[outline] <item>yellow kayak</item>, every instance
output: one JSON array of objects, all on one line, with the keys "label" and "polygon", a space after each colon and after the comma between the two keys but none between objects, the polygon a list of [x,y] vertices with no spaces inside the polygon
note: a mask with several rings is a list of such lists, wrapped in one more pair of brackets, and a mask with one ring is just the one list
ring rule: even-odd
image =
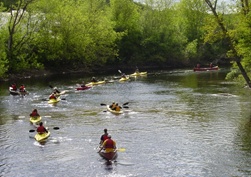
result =
[{"label": "yellow kayak", "polygon": [[122,110],[118,111],[112,110],[109,106],[108,104],[107,106],[107,110],[112,113],[115,114],[122,114],[124,112]]},{"label": "yellow kayak", "polygon": [[92,86],[96,85],[105,84],[107,82],[105,81],[99,81],[97,82],[91,82],[85,85],[86,86]]},{"label": "yellow kayak", "polygon": [[34,124],[36,124],[41,121],[42,117],[40,116],[38,117],[30,117],[30,122]]},{"label": "yellow kayak", "polygon": [[49,99],[48,103],[51,104],[58,103],[60,101],[60,97],[60,96],[56,98],[58,99]]},{"label": "yellow kayak", "polygon": [[135,76],[146,76],[147,74],[147,72],[137,72],[139,73],[136,72],[132,74],[129,75],[134,77]]},{"label": "yellow kayak", "polygon": [[123,78],[119,79],[119,82],[123,82],[131,80],[129,79],[131,78],[127,76],[125,77],[121,77]]},{"label": "yellow kayak", "polygon": [[50,136],[50,132],[48,130],[48,133],[45,133],[41,134],[37,133],[34,138],[35,138],[35,140],[39,142],[44,140],[48,138]]}]

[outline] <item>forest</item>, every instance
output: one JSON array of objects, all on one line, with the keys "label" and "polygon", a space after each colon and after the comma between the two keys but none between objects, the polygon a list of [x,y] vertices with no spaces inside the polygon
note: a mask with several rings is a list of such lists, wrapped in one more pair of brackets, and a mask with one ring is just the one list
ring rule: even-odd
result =
[{"label": "forest", "polygon": [[4,78],[11,74],[43,70],[55,72],[63,71],[72,72],[88,72],[97,71],[101,68],[120,67],[158,67],[177,68],[188,67],[192,68],[198,63],[205,65],[212,63],[216,65],[227,64],[231,65],[231,70],[228,74],[226,79],[234,79],[251,87],[250,77],[251,61],[251,17],[249,0],[238,0],[232,3],[214,0],[162,0],[146,0],[140,3],[131,0],[18,0],[0,0],[0,78]]}]

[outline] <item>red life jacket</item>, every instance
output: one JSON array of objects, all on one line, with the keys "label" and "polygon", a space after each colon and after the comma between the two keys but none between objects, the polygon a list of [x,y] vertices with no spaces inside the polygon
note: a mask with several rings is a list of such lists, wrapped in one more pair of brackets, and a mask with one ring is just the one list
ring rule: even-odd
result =
[{"label": "red life jacket", "polygon": [[43,133],[46,132],[44,126],[39,126],[37,129],[38,134],[39,133]]},{"label": "red life jacket", "polygon": [[101,140],[104,142],[107,138],[108,140],[108,135],[104,134],[104,136],[103,134]]},{"label": "red life jacket", "polygon": [[57,99],[55,95],[52,95],[48,98],[51,99]]},{"label": "red life jacket", "polygon": [[113,140],[109,139],[106,140],[105,148],[114,148],[114,145]]},{"label": "red life jacket", "polygon": [[40,115],[36,112],[32,112],[30,115],[31,117],[35,117]]}]

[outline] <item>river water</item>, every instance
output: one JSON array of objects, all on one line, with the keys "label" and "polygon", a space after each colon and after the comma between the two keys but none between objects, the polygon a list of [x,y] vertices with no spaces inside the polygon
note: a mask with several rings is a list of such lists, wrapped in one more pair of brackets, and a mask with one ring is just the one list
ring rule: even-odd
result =
[{"label": "river water", "polygon": [[[130,82],[120,83],[116,80],[112,83],[96,86],[89,90],[81,91],[75,91],[76,83],[87,82],[91,77],[76,75],[65,75],[16,81],[18,85],[25,84],[30,94],[24,97],[9,95],[8,88],[9,82],[0,83],[0,151],[1,155],[0,168],[0,176],[9,177],[29,177],[33,176],[40,177],[72,177],[163,177],[199,177],[204,176],[208,177],[229,176],[251,176],[251,108],[250,90],[239,86],[232,82],[225,81],[226,72],[224,69],[216,72],[205,72],[195,73],[189,70],[160,71],[151,73],[146,77],[131,78]],[[108,165],[97,153],[97,147],[104,128],[107,128],[112,137],[117,143],[117,148],[125,148],[125,152],[119,152],[117,162]],[[28,131],[36,128],[29,123],[29,115],[34,108],[38,109],[44,123],[49,128],[51,135],[44,144],[40,144],[34,140],[35,132]],[[57,105],[50,105],[45,101],[52,90],[48,85],[57,86],[58,89],[68,91]],[[129,102],[122,115],[115,115],[106,111],[106,107],[99,104],[109,104],[114,101],[121,104]],[[105,77],[109,79],[116,75],[103,75],[96,77],[101,80]],[[53,127],[59,127],[59,130],[54,130]]]}]

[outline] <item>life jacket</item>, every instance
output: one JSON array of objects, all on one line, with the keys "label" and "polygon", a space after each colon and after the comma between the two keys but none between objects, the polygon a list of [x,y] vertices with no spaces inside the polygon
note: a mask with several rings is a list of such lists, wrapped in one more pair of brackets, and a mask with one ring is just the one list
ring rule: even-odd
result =
[{"label": "life jacket", "polygon": [[107,149],[108,148],[114,148],[114,141],[110,139],[107,139],[105,142],[105,147],[103,147]]},{"label": "life jacket", "polygon": [[36,117],[40,115],[36,112],[33,112],[29,115],[32,117]]},{"label": "life jacket", "polygon": [[104,136],[103,134],[101,139],[103,142],[108,139],[108,135],[104,134]]},{"label": "life jacket", "polygon": [[110,106],[111,109],[115,109],[116,104],[115,103],[111,105]]},{"label": "life jacket", "polygon": [[50,96],[49,99],[57,99],[55,95],[54,94]]},{"label": "life jacket", "polygon": [[121,110],[120,106],[116,106],[115,111],[120,111]]},{"label": "life jacket", "polygon": [[41,134],[46,132],[46,130],[44,126],[40,126],[37,128],[37,132]]},{"label": "life jacket", "polygon": [[18,90],[17,89],[16,85],[12,84],[14,85],[11,86],[14,91]]},{"label": "life jacket", "polygon": [[25,87],[24,86],[20,86],[19,91],[24,92],[25,91]]}]

